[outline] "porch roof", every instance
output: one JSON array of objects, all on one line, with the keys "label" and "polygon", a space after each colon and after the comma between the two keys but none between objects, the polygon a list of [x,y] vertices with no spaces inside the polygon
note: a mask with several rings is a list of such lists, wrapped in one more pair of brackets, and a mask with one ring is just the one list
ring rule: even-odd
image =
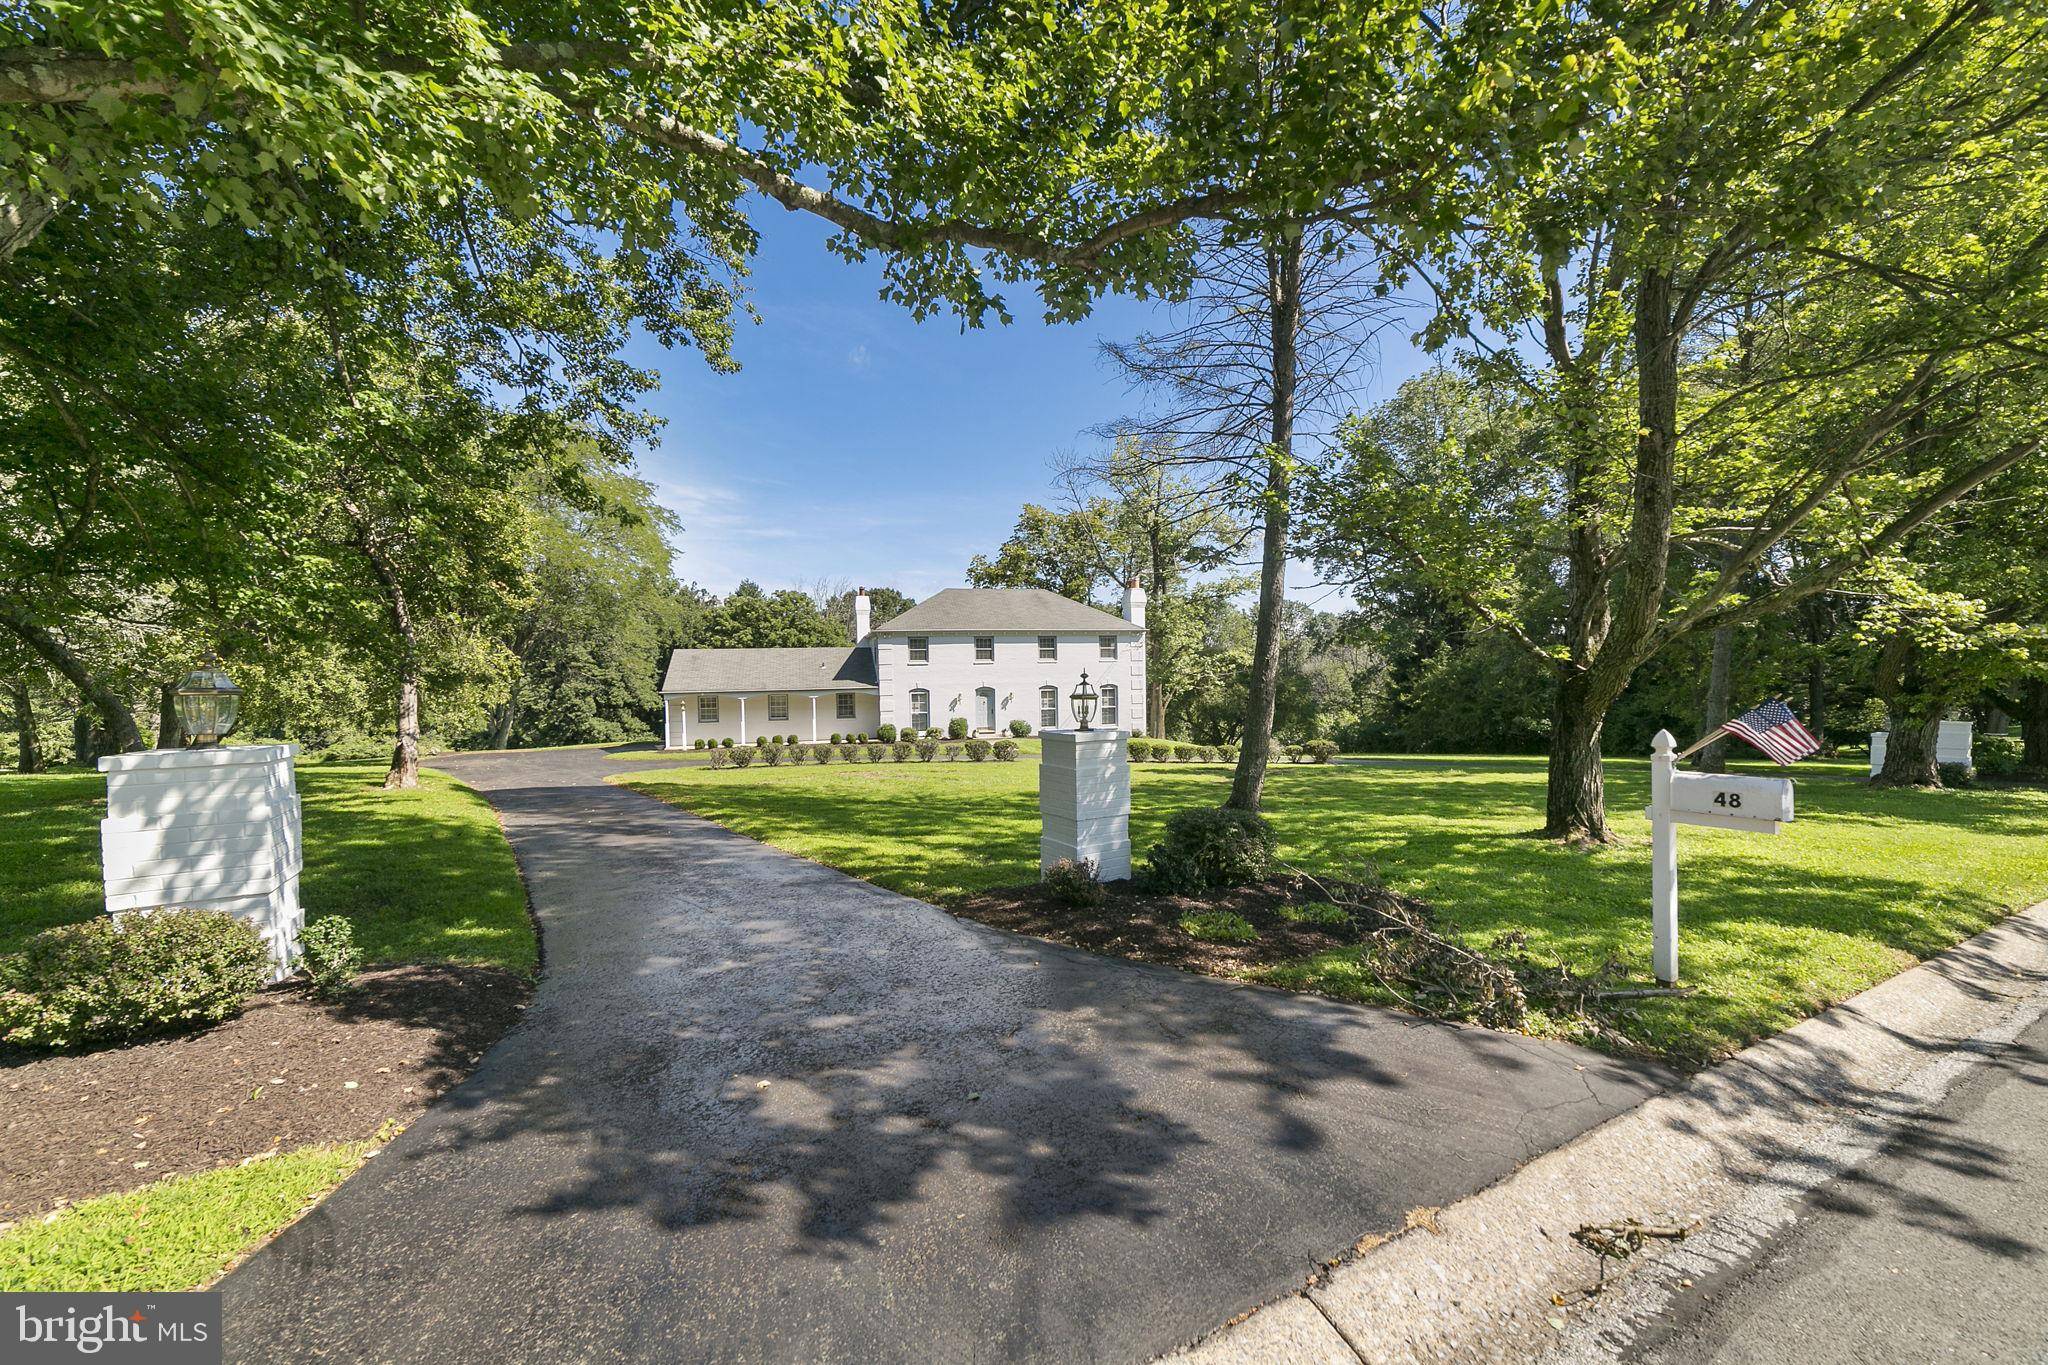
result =
[{"label": "porch roof", "polygon": [[731,648],[677,649],[671,653],[661,690],[663,694],[792,692],[875,690],[877,684],[873,652],[865,646],[817,648]]}]

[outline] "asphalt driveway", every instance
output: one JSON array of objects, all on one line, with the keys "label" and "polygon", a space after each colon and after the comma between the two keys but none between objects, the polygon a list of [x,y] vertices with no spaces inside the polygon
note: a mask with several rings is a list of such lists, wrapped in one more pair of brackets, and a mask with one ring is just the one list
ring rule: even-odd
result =
[{"label": "asphalt driveway", "polygon": [[1400,1227],[1410,1209],[1453,1201],[1651,1093],[1665,1074],[1572,1048],[1100,958],[998,933],[738,836],[600,778],[622,769],[593,750],[451,758],[444,767],[485,792],[502,814],[544,931],[545,973],[527,1016],[459,1086],[326,1203],[224,1281],[226,1345],[231,1360],[662,1361],[1144,1360],[1292,1287],[1363,1234]]}]

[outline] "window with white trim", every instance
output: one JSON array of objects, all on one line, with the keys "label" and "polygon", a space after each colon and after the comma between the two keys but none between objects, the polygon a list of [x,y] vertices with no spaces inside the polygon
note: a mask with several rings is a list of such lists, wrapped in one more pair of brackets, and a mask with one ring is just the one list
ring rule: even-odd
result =
[{"label": "window with white trim", "polygon": [[854,719],[856,715],[855,702],[855,694],[850,692],[836,693],[836,718],[842,720]]},{"label": "window with white trim", "polygon": [[908,660],[910,664],[925,664],[929,662],[929,636],[912,636],[907,638],[908,650]]},{"label": "window with white trim", "polygon": [[787,694],[770,694],[768,701],[768,720],[773,721],[787,721],[789,717],[789,702]]},{"label": "window with white trim", "polygon": [[1118,637],[1114,634],[1104,634],[1099,637],[1099,658],[1103,660],[1114,660],[1118,658]]},{"label": "window with white trim", "polygon": [[1106,727],[1115,727],[1119,720],[1119,688],[1113,684],[1106,684],[1100,690],[1100,721]]},{"label": "window with white trim", "polygon": [[719,697],[714,695],[700,695],[697,700],[697,720],[701,723],[718,723],[720,716]]},{"label": "window with white trim", "polygon": [[1057,687],[1046,685],[1039,689],[1040,728],[1057,728],[1059,721],[1059,695]]},{"label": "window with white trim", "polygon": [[995,651],[995,638],[991,636],[976,636],[974,639],[975,663],[994,663]]},{"label": "window with white trim", "polygon": [[1038,656],[1041,661],[1056,661],[1058,653],[1058,641],[1057,636],[1049,635],[1038,636]]},{"label": "window with white trim", "polygon": [[913,730],[920,732],[931,728],[930,694],[925,688],[912,689],[909,695],[910,705],[910,723]]}]

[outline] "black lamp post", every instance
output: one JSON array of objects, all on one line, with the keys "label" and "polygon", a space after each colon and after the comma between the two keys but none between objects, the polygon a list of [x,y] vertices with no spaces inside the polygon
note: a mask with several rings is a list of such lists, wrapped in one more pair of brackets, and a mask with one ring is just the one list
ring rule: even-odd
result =
[{"label": "black lamp post", "polygon": [[1083,670],[1078,687],[1070,694],[1069,701],[1079,731],[1086,732],[1092,729],[1091,722],[1096,712],[1099,697],[1097,691],[1089,684],[1087,674]]},{"label": "black lamp post", "polygon": [[196,669],[188,673],[177,686],[173,696],[185,747],[215,747],[235,729],[242,690],[217,668],[217,661],[209,657]]}]

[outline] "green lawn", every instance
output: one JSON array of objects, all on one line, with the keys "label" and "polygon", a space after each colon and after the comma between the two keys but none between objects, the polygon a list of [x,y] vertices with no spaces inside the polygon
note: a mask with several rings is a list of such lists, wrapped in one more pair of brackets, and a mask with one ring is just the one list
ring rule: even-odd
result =
[{"label": "green lawn", "polygon": [[172,1178],[129,1192],[99,1197],[0,1232],[0,1289],[9,1292],[99,1291],[108,1292],[186,1291],[211,1283],[259,1243],[274,1235],[358,1167],[377,1144],[358,1142],[304,1148],[206,1172]]},{"label": "green lawn", "polygon": [[[1695,996],[1645,1003],[1634,1031],[1676,1061],[1701,1061],[1773,1033],[2048,895],[2048,791],[2011,789],[1924,792],[1869,789],[1858,764],[1806,764],[1797,769],[1799,820],[1775,837],[1687,827],[1680,832],[1682,971]],[[1266,803],[1288,861],[1322,874],[1374,868],[1389,887],[1430,901],[1447,930],[1478,949],[1503,929],[1526,930],[1533,950],[1588,970],[1612,955],[1649,978],[1647,762],[1609,761],[1609,805],[1621,844],[1589,853],[1529,837],[1539,823],[1545,777],[1541,760],[1518,758],[1385,759],[1357,766],[1280,766],[1271,772]],[[614,778],[747,834],[914,896],[943,903],[978,889],[1036,878],[1035,762],[716,770],[681,768]],[[1133,842],[1142,855],[1174,810],[1222,800],[1229,774],[1222,764],[1133,766]],[[1365,999],[1372,994],[1347,949],[1272,974],[1278,983]]]},{"label": "green lawn", "polygon": [[[300,766],[297,777],[303,807],[305,858],[300,897],[309,917],[341,913],[353,922],[358,943],[369,963],[446,962],[499,966],[530,973],[537,965],[537,946],[516,864],[492,812],[480,796],[440,774],[424,773],[418,790],[388,794],[381,789],[383,764]],[[103,813],[104,777],[95,771],[0,776],[0,952],[12,951],[37,930],[87,918],[102,911],[98,822]]]}]

